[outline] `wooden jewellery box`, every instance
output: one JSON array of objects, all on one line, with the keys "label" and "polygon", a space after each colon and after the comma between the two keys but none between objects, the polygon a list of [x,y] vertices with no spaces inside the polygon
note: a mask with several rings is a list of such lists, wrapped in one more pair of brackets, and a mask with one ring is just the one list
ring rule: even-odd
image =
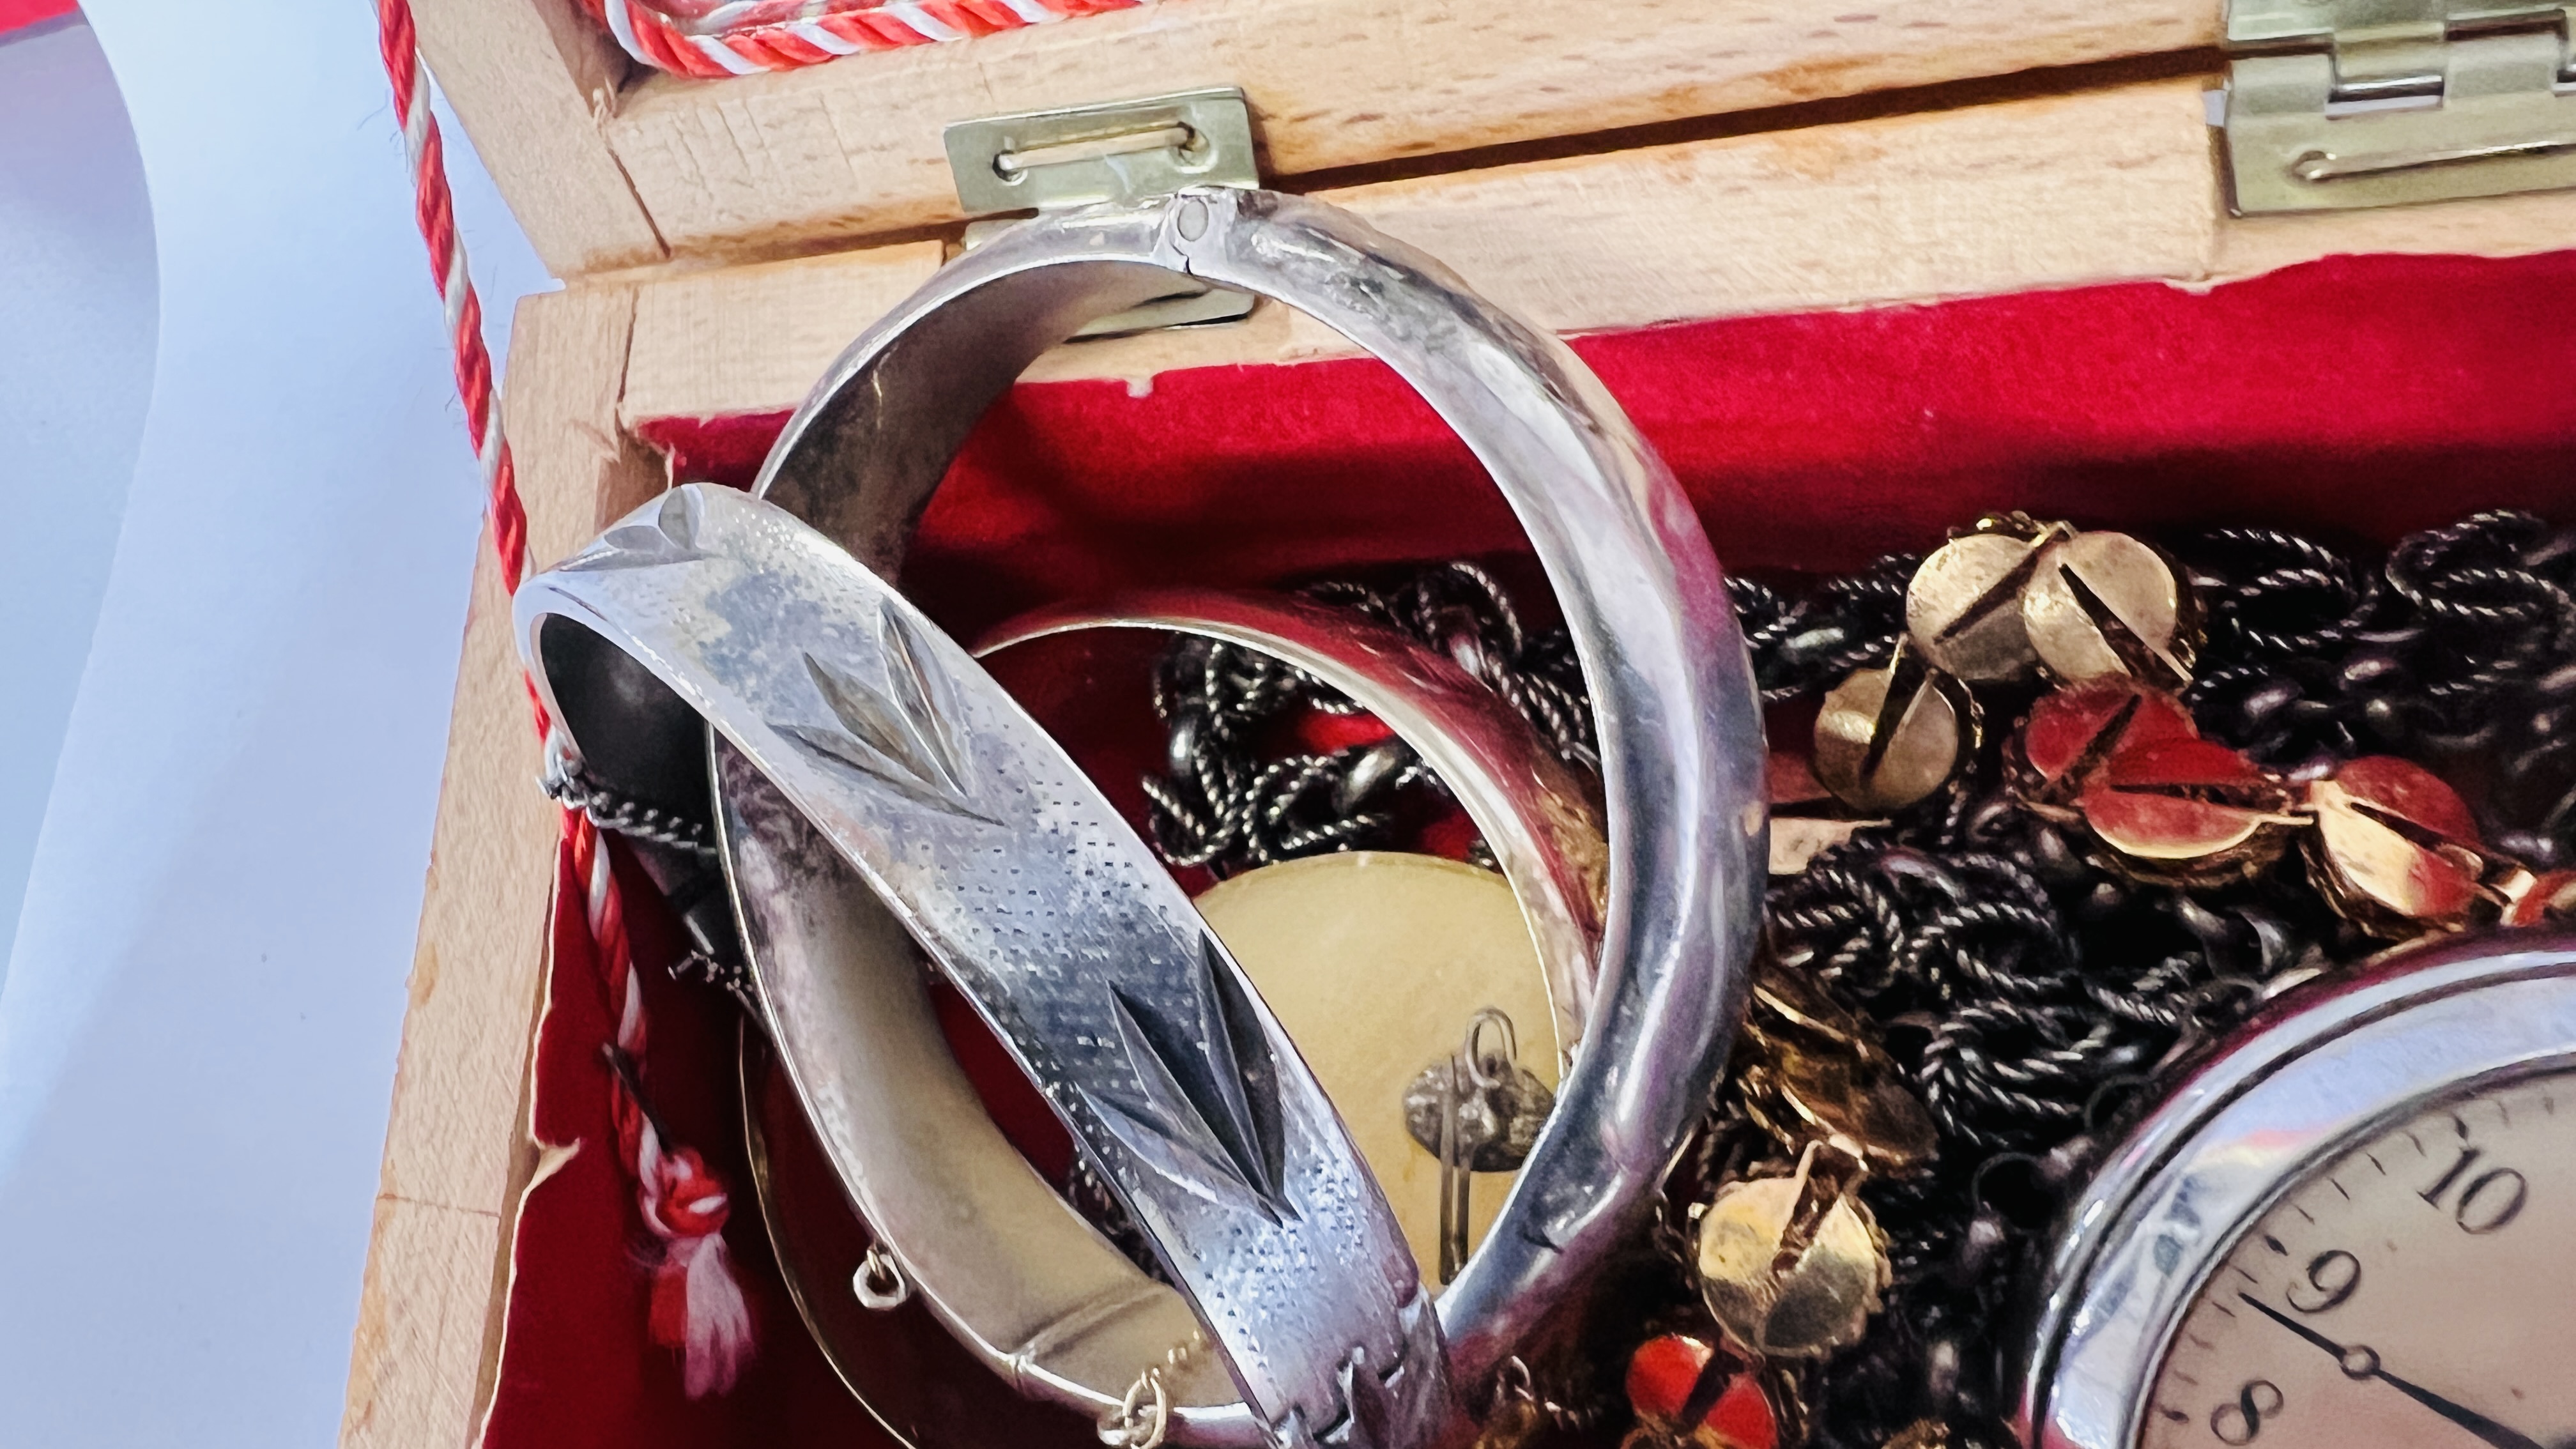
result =
[{"label": "wooden jewellery box", "polygon": [[[971,214],[1088,195],[1078,163],[992,197],[993,147],[1046,148],[1185,125],[1212,142],[1187,176],[1315,194],[1445,261],[1493,302],[1567,335],[1683,480],[1727,566],[1845,570],[1998,508],[2124,526],[2256,521],[2381,539],[2492,505],[2576,515],[2576,194],[2567,10],[2455,0],[1513,0],[1176,0],[781,72],[701,81],[636,70],[572,0],[413,0],[430,66],[562,288],[519,308],[504,408],[541,565],[676,479],[747,482],[781,423],[841,347],[964,244]],[[731,1228],[765,1350],[734,1394],[688,1402],[668,1355],[647,1345],[632,1205],[608,1151],[596,997],[551,926],[556,832],[499,579],[488,557],[477,574],[342,1430],[345,1446],[885,1443],[802,1338],[748,1211]],[[1459,442],[1385,370],[1306,318],[1263,306],[1236,320],[1066,344],[988,415],[925,521],[906,589],[960,634],[1030,606],[1133,582],[1265,584],[1353,564],[1516,553],[1522,536]],[[739,1154],[730,1023],[656,980],[655,1089],[685,1136]],[[1176,298],[1171,316],[1205,316],[1227,299]]]}]

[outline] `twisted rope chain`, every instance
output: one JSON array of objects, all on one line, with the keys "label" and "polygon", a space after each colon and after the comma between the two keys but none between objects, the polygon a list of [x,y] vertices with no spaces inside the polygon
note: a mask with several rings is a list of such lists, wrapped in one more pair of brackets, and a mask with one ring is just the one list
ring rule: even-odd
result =
[{"label": "twisted rope chain", "polygon": [[[2275,982],[2373,949],[2308,886],[2294,858],[2242,885],[2191,891],[2133,883],[2090,856],[2085,843],[2020,806],[1993,740],[1951,786],[1886,824],[1863,830],[1769,892],[1773,947],[1877,1026],[1934,1115],[1942,1152],[1928,1176],[1864,1187],[1890,1242],[1897,1282],[1888,1307],[1861,1344],[1810,1377],[1812,1442],[1834,1449],[1874,1449],[1918,1419],[1946,1421],[1959,1448],[2007,1445],[1995,1338],[2019,1259],[2090,1162],[2101,1128],[2181,1049],[2234,1023]],[[2186,540],[2180,550],[2209,614],[2208,638],[2188,701],[2204,732],[2292,775],[2316,775],[2355,755],[2384,751],[2487,761],[2497,786],[2484,793],[2499,847],[2544,868],[2576,860],[2576,547],[2529,514],[2487,513],[2404,539],[2376,568],[2296,534],[2227,528]],[[1351,714],[1351,702],[1290,667],[1236,646],[1190,640],[1164,657],[1154,696],[1172,743],[1166,775],[1148,782],[1154,836],[1171,861],[1228,872],[1305,854],[1401,843],[1403,791],[1441,789],[1402,743],[1379,738],[1330,750],[1280,748],[1301,713]],[[1531,633],[1490,574],[1453,563],[1383,589],[1338,580],[1303,590],[1411,634],[1497,689],[1570,763],[1593,764],[1588,701],[1564,631]],[[1896,556],[1795,593],[1738,577],[1728,580],[1766,704],[1806,700],[1893,651],[1916,558]],[[1720,1090],[1695,1175],[1714,1182],[1724,1162],[1764,1152],[1730,1082]]]}]

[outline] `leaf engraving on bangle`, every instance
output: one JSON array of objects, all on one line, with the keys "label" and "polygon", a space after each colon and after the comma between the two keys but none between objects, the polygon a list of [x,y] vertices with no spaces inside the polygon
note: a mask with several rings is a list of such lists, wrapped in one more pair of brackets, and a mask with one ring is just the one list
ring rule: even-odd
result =
[{"label": "leaf engraving on bangle", "polygon": [[1174,1180],[1202,1192],[1214,1185],[1237,1190],[1273,1222],[1297,1216],[1282,1187],[1286,1174],[1284,1129],[1277,1068],[1262,1024],[1243,986],[1212,940],[1202,940],[1200,977],[1183,1005],[1195,1022],[1113,985],[1109,989],[1113,1019],[1144,1099],[1130,1101],[1122,1095],[1092,1095],[1106,1126],[1137,1157]]},{"label": "leaf engraving on bangle", "polygon": [[987,824],[1000,823],[975,807],[970,763],[948,723],[957,710],[946,676],[928,664],[908,622],[890,608],[879,617],[879,642],[884,684],[874,687],[854,672],[806,652],[802,658],[816,693],[836,721],[838,728],[801,723],[775,723],[780,733],[805,748],[874,779],[914,802]]},{"label": "leaf engraving on bangle", "polygon": [[659,567],[696,561],[711,557],[697,544],[699,502],[695,495],[686,489],[675,489],[663,497],[650,522],[623,522],[607,530],[596,542],[556,566],[564,572],[589,572]]}]

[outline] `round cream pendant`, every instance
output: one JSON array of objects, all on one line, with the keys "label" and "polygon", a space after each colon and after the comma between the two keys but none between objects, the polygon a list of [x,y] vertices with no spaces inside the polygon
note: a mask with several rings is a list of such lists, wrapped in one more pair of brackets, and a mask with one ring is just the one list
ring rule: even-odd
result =
[{"label": "round cream pendant", "polygon": [[[1351,852],[1283,862],[1229,878],[1195,899],[1199,910],[1250,977],[1327,1093],[1392,1207],[1427,1280],[1437,1282],[1441,1163],[1408,1132],[1404,1095],[1424,1070],[1457,1054],[1478,1013],[1492,1007],[1509,1017],[1519,1037],[1520,1064],[1553,1091],[1560,1079],[1546,975],[1515,895],[1500,875],[1440,857],[1395,852]],[[1516,1173],[1475,1173],[1468,1214],[1470,1242],[1481,1241]]]}]

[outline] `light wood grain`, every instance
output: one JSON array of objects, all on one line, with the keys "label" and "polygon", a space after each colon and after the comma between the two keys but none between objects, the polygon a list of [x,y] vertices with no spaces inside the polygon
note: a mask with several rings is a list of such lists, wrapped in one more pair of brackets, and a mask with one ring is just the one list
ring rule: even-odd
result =
[{"label": "light wood grain", "polygon": [[680,273],[637,288],[635,334],[650,341],[633,349],[625,382],[622,410],[626,417],[707,416],[770,410],[781,397],[798,399],[857,333],[916,289],[940,264],[945,248],[935,240],[787,262]]},{"label": "light wood grain", "polygon": [[653,76],[627,92],[605,135],[672,250],[701,252],[848,238],[952,220],[958,215],[940,139],[944,124],[968,117],[1231,83],[1248,91],[1273,176],[1548,137],[2210,44],[2218,34],[2218,0],[1891,0],[1824,7],[1807,0],[1166,0],[1159,5],[961,42],[858,57],[801,71],[709,81]]},{"label": "light wood grain", "polygon": [[2347,254],[2445,254],[2479,256],[2514,256],[2576,247],[2576,192],[2553,192],[2363,211],[2230,219],[2223,224],[2211,273],[2213,280],[2231,280],[2330,255]]},{"label": "light wood grain", "polygon": [[505,1258],[504,1220],[495,1214],[380,1197],[375,1208],[369,1263],[400,1269],[400,1280],[380,1287],[373,1283],[362,1300],[340,1440],[342,1446],[463,1446],[474,1442],[486,1394],[481,1361],[496,1337],[491,1328],[503,1305],[493,1271]]},{"label": "light wood grain", "polygon": [[[1755,313],[1814,310],[2139,280],[2206,286],[2341,252],[2428,252],[2504,256],[2576,246],[2576,193],[2494,198],[2384,211],[2238,220],[2225,217],[2197,79],[1471,171],[1315,193],[1449,264],[1489,299],[1562,334]],[[775,412],[793,408],[840,350],[921,276],[921,248],[874,249],[642,283],[624,420]],[[1122,377],[1141,389],[1162,371],[1351,356],[1352,345],[1304,316],[1265,304],[1245,323],[1070,345],[1046,354],[1027,373],[1032,381]]]},{"label": "light wood grain", "polygon": [[[2147,276],[2194,278],[2206,270],[2218,217],[2197,82],[2180,80],[2082,95],[1441,175],[1317,193],[1452,266],[1487,298],[1557,332],[1619,329],[1694,318],[1997,292]],[[624,412],[626,420],[776,411],[795,405],[849,339],[917,283],[923,256],[911,248],[874,250],[642,283]],[[1177,368],[1346,356],[1351,344],[1299,314],[1268,306],[1247,323],[1064,346],[1039,361],[1031,378],[1149,377]]]},{"label": "light wood grain", "polygon": [[627,71],[624,58],[572,0],[412,0],[423,56],[542,261],[559,277],[656,262],[665,249],[594,120],[609,107]]},{"label": "light wood grain", "polygon": [[1462,173],[1323,194],[1452,267],[1492,301],[1556,331],[1634,328],[1679,319],[2000,292],[2187,271],[2206,258],[2218,216],[2196,79]]},{"label": "light wood grain", "polygon": [[[509,605],[486,539],[476,574],[380,1180],[377,1233],[370,1248],[341,1440],[345,1446],[464,1444],[471,1438],[498,1344],[503,1295],[498,1291],[518,1195],[536,1161],[526,1130],[529,1051],[542,995],[544,944],[558,814],[533,785],[542,764],[510,628]],[[658,463],[617,428],[615,413],[635,303],[629,287],[595,287],[527,298],[516,317],[505,404],[536,559],[550,562],[661,485]]]}]

